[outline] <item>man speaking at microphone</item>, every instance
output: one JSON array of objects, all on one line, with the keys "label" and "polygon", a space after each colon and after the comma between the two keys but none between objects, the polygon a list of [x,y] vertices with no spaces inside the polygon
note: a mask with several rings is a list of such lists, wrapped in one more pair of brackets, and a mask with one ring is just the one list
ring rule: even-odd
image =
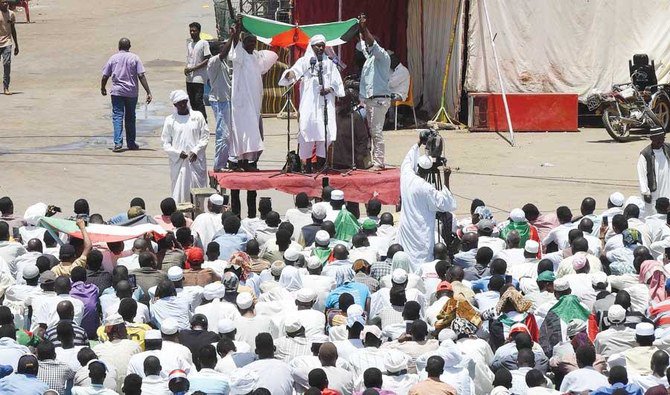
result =
[{"label": "man speaking at microphone", "polygon": [[279,86],[287,86],[303,78],[300,85],[299,124],[298,144],[300,160],[307,161],[307,168],[309,172],[312,164],[308,160],[316,148],[317,162],[317,167],[321,167],[326,163],[327,153],[325,145],[326,135],[324,107],[327,111],[327,135],[328,145],[335,141],[337,132],[335,106],[335,98],[344,96],[344,86],[338,70],[333,61],[324,55],[326,41],[324,36],[319,34],[311,37],[306,53],[289,69],[284,72],[279,82]]}]

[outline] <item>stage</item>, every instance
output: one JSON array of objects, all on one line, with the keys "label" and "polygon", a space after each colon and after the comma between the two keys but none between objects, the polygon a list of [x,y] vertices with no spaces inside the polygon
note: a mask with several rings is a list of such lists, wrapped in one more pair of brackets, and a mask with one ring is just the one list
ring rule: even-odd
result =
[{"label": "stage", "polygon": [[344,190],[345,200],[355,202],[364,203],[376,196],[383,204],[392,205],[399,203],[400,198],[399,183],[400,171],[396,168],[376,172],[357,170],[348,175],[332,172],[325,175],[319,175],[315,180],[314,175],[304,175],[296,173],[282,174],[272,177],[280,172],[280,170],[268,170],[253,172],[216,172],[210,171],[209,175],[223,188],[228,189],[253,190],[264,190],[273,189],[293,195],[303,192],[307,193],[310,197],[321,197],[323,177],[328,177],[330,185],[335,189]]}]

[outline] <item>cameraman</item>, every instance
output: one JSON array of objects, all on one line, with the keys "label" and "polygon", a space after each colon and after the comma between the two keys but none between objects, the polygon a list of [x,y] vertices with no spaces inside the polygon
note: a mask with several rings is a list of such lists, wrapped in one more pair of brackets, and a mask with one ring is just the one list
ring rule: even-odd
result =
[{"label": "cameraman", "polygon": [[456,209],[456,202],[449,189],[449,178],[452,170],[446,166],[444,170],[444,186],[441,190],[437,190],[434,185],[427,181],[428,176],[432,174],[439,176],[438,170],[431,157],[424,155],[419,156],[421,145],[425,143],[424,133],[422,133],[419,143],[411,147],[401,166],[400,187],[402,206],[398,236],[398,242],[411,257],[413,265],[417,266],[433,259],[432,253],[434,245],[436,213],[441,212],[448,212]]}]

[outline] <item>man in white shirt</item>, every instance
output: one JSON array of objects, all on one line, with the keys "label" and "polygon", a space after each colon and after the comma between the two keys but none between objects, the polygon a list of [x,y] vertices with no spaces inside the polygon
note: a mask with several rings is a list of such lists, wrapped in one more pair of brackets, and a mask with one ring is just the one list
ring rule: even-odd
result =
[{"label": "man in white shirt", "polygon": [[609,328],[597,334],[594,341],[594,345],[597,353],[608,359],[611,355],[621,353],[636,346],[635,330],[623,324],[626,318],[626,310],[620,305],[615,304],[609,307],[605,320],[610,324]]},{"label": "man in white shirt", "polygon": [[240,315],[237,308],[234,304],[228,302],[223,299],[225,295],[225,287],[221,282],[217,282],[206,285],[203,289],[203,303],[194,309],[194,314],[204,314],[207,318],[208,322],[217,323],[223,319],[228,319],[233,320],[237,319]]},{"label": "man in white shirt", "polygon": [[208,41],[200,39],[201,25],[197,22],[193,22],[189,24],[189,32],[191,40],[187,43],[187,64],[184,69],[184,73],[186,77],[186,89],[188,94],[192,109],[201,113],[207,121],[207,116],[203,100],[204,92],[204,85],[207,80],[207,69],[208,61],[211,55]]},{"label": "man in white shirt", "polygon": [[17,283],[21,284],[25,284],[25,281],[22,276],[24,268],[30,265],[35,265],[37,260],[42,254],[43,249],[42,242],[40,239],[35,238],[28,241],[26,245],[26,253],[18,256],[12,261],[7,262],[10,271],[13,277],[16,278]]},{"label": "man in white shirt", "polygon": [[248,292],[242,292],[237,295],[236,301],[241,317],[235,320],[235,324],[237,332],[237,340],[244,341],[252,348],[255,346],[255,338],[259,333],[270,332],[270,317],[261,315],[255,315],[253,296]]},{"label": "man in white shirt", "polygon": [[145,359],[150,356],[154,356],[159,359],[162,369],[160,375],[166,379],[171,371],[177,369],[185,371],[187,373],[192,369],[192,365],[179,353],[172,353],[162,350],[162,346],[163,342],[160,331],[156,330],[150,330],[145,333],[144,343],[146,351],[133,355],[128,362],[127,374],[136,374],[141,377],[145,377],[144,366]]},{"label": "man in white shirt", "polygon": [[639,232],[642,239],[642,244],[646,247],[650,247],[652,240],[651,232],[647,226],[644,221],[639,218],[640,214],[640,210],[638,206],[634,204],[628,204],[624,209],[624,215],[628,222],[628,228],[637,230]]},{"label": "man in white shirt", "polygon": [[149,356],[144,360],[143,364],[144,378],[142,379],[141,392],[142,395],[167,395],[172,392],[168,389],[168,382],[167,378],[161,375],[162,367],[158,358],[154,356]]},{"label": "man in white shirt", "polygon": [[295,208],[288,209],[285,216],[285,220],[291,223],[294,228],[292,239],[295,241],[299,240],[302,228],[312,223],[312,213],[309,204],[309,198],[305,192],[301,192],[295,196]]},{"label": "man in white shirt", "polygon": [[13,325],[0,325],[0,365],[9,365],[16,371],[19,358],[23,355],[31,353],[28,348],[17,343],[16,338],[16,330]]},{"label": "man in white shirt", "polygon": [[656,214],[651,214],[646,217],[644,221],[649,230],[652,242],[656,242],[662,240],[670,231],[670,229],[667,224],[667,217],[670,210],[670,200],[666,197],[659,197],[656,201],[655,206]]},{"label": "man in white shirt", "polygon": [[14,315],[14,324],[19,329],[30,329],[25,327],[28,323],[28,308],[32,303],[32,298],[38,295],[42,294],[42,289],[38,286],[39,270],[35,265],[24,267],[22,274],[23,284],[16,284],[12,285],[6,290],[4,299],[2,304],[9,307]]},{"label": "man in white shirt", "polygon": [[7,264],[14,261],[17,257],[26,253],[26,249],[19,242],[15,241],[10,241],[10,230],[8,222],[0,221],[0,262],[4,262]]},{"label": "man in white shirt", "polygon": [[104,387],[104,383],[107,375],[107,367],[102,361],[91,361],[87,368],[89,372],[90,382],[90,386],[85,387],[81,386],[76,386],[72,388],[72,395],[117,395],[117,392]]},{"label": "man in white shirt", "polygon": [[127,334],[125,324],[122,317],[118,313],[108,317],[105,323],[105,331],[109,340],[106,342],[100,343],[94,347],[93,350],[100,360],[112,365],[116,368],[117,374],[117,392],[121,391],[126,374],[128,362],[132,356],[141,352],[141,348],[137,342],[127,339]]},{"label": "man in white shirt", "polygon": [[392,71],[389,79],[388,86],[389,90],[400,100],[404,101],[408,97],[410,85],[410,75],[409,71],[405,66],[401,64],[398,56],[390,51],[388,51],[390,55],[391,65],[391,69]]},{"label": "man in white shirt", "polygon": [[127,267],[129,272],[140,268],[139,261],[139,255],[143,252],[148,251],[150,244],[146,239],[142,238],[138,238],[133,242],[133,246],[132,250],[133,254],[129,256],[117,259],[117,266],[123,266]]},{"label": "man in white shirt", "polygon": [[191,226],[191,230],[195,233],[203,248],[206,248],[213,239],[215,234],[223,228],[223,225],[221,215],[223,209],[224,197],[218,194],[212,194],[207,201],[207,211],[200,214],[196,217]]},{"label": "man in white shirt", "polygon": [[170,355],[176,355],[193,365],[193,357],[191,351],[185,346],[179,343],[179,323],[173,318],[167,318],[161,322],[161,330],[162,341],[161,350]]},{"label": "man in white shirt", "polygon": [[493,232],[495,228],[495,224],[492,220],[486,219],[482,219],[477,223],[478,241],[478,248],[485,247],[490,247],[494,254],[495,254],[501,251],[506,248],[506,244],[504,240],[503,240],[498,237],[492,237]]},{"label": "man in white shirt", "polygon": [[295,293],[296,298],[295,303],[297,307],[297,311],[284,312],[278,313],[276,318],[273,318],[271,331],[276,337],[284,333],[284,324],[288,318],[296,317],[305,330],[305,337],[308,339],[325,335],[324,330],[326,322],[325,314],[321,311],[312,309],[317,299],[317,293],[314,289],[308,288],[302,288]]},{"label": "man in white shirt", "polygon": [[[262,387],[268,389],[272,395],[291,395],[293,392],[293,383],[292,372],[290,366],[284,362],[274,358],[274,345],[272,337],[269,333],[260,333],[255,338],[255,352],[258,356],[258,360],[245,366],[245,369],[258,373],[260,377],[256,387]],[[272,375],[267,373],[272,371]]]},{"label": "man in white shirt", "polygon": [[[33,328],[37,325],[41,326],[45,328],[56,324],[59,320],[57,309],[59,302],[66,300],[72,303],[74,310],[74,322],[79,325],[82,321],[84,306],[80,300],[70,296],[69,294],[71,287],[69,278],[65,276],[58,276],[54,282],[54,290],[56,295],[52,297],[46,297],[41,296],[37,297],[33,303],[34,319],[32,323]],[[44,272],[43,275],[48,272]]]},{"label": "man in white shirt", "polygon": [[598,236],[593,235],[594,231],[599,234],[601,228],[594,229],[595,225],[594,221],[589,218],[583,218],[579,223],[577,229],[583,232],[583,237],[587,240],[589,247],[589,252],[598,258],[602,252],[602,242]]},{"label": "man in white shirt", "polygon": [[596,352],[592,345],[585,345],[575,349],[576,358],[579,369],[572,371],[565,376],[560,387],[560,393],[570,392],[579,393],[586,391],[593,391],[604,386],[610,386],[606,377],[594,369],[593,365],[596,359]]},{"label": "man in white shirt", "polygon": [[560,223],[559,226],[551,230],[547,236],[542,240],[542,244],[545,250],[550,243],[553,243],[557,246],[558,250],[563,250],[569,246],[568,232],[576,226],[572,222],[572,212],[567,206],[561,206],[556,209],[556,215]]}]

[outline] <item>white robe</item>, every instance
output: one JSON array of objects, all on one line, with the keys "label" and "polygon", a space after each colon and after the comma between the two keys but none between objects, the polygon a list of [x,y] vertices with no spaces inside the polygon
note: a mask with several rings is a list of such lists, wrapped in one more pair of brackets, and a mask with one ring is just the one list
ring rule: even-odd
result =
[{"label": "white robe", "polygon": [[233,131],[230,136],[230,156],[239,159],[251,159],[242,157],[245,154],[251,154],[263,151],[264,147],[260,121],[263,91],[262,75],[266,73],[278,59],[277,54],[268,50],[255,51],[251,54],[245,51],[240,41],[229,54],[229,59],[233,65],[232,93],[231,97],[232,107],[232,125]]},{"label": "white robe", "polygon": [[413,161],[417,154],[414,146],[406,156],[401,166],[400,187],[402,207],[398,237],[398,242],[411,257],[416,271],[421,263],[433,260],[432,252],[435,241],[435,216],[437,212],[444,212],[456,210],[456,201],[446,186],[440,191],[416,174],[413,168]]},{"label": "white robe", "polygon": [[651,193],[652,203],[645,203],[645,212],[648,214],[656,212],[654,207],[656,199],[660,197],[670,197],[670,170],[667,158],[666,158],[662,149],[653,150],[655,158],[654,168],[656,177],[657,188],[655,192],[650,192],[647,180],[647,163],[645,158],[640,154],[637,165],[637,170],[640,189],[640,194]]},{"label": "white robe", "polygon": [[[197,111],[190,111],[189,115],[180,115],[176,113],[169,116],[165,120],[161,137],[163,144],[163,148],[167,153],[169,158],[172,189],[171,197],[178,203],[190,201],[190,189],[195,188],[202,188],[207,186],[207,167],[205,153],[209,138],[209,130],[203,115]],[[191,163],[188,158],[180,158],[180,152],[197,154],[197,159]]]},{"label": "white robe", "polygon": [[[321,86],[318,79],[319,62],[312,69],[310,62],[312,56],[306,55],[297,60],[292,67],[284,72],[279,82],[279,86],[286,86],[293,82],[285,78],[288,71],[292,71],[296,79],[303,78],[300,84],[300,95],[299,116],[300,131],[299,138],[301,142],[325,141],[324,126],[324,96],[320,95]],[[329,144],[336,140],[337,129],[336,125],[335,98],[344,96],[345,92],[340,74],[335,64],[327,56],[323,56],[322,66],[323,84],[324,89],[332,88],[333,92],[326,95],[328,119],[328,138]]]},{"label": "white robe", "polygon": [[223,228],[221,220],[221,213],[216,213],[206,212],[198,215],[193,222],[190,229],[197,234],[202,245],[202,248],[206,250],[208,244],[212,241],[215,234]]}]

